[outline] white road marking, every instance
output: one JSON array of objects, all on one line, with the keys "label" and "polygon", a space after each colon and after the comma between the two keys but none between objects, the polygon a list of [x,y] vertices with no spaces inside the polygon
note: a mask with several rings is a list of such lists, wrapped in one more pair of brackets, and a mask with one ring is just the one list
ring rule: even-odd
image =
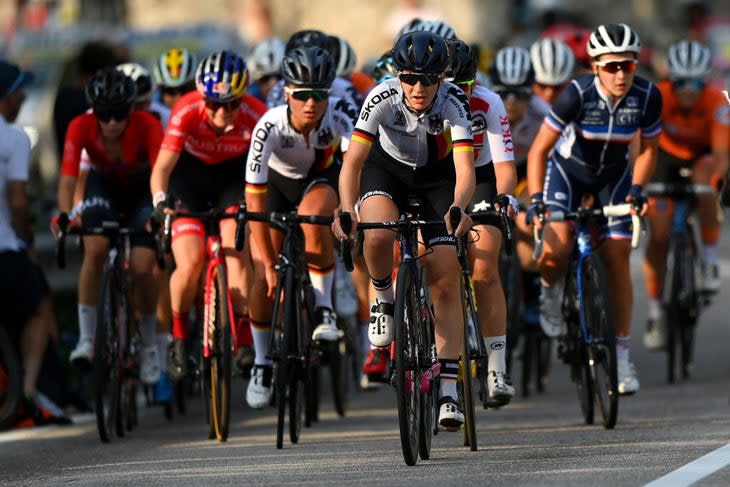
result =
[{"label": "white road marking", "polygon": [[645,485],[644,487],[683,487],[688,486],[701,479],[730,464],[730,443],[705,455],[694,461],[679,468]]}]

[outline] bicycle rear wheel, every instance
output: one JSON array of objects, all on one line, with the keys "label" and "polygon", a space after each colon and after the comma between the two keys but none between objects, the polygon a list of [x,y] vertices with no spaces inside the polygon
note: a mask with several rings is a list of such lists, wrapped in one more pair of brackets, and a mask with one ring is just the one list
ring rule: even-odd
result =
[{"label": "bicycle rear wheel", "polygon": [[394,317],[396,357],[395,378],[400,435],[403,455],[407,465],[415,465],[418,457],[418,443],[421,407],[420,387],[420,371],[418,367],[417,350],[414,333],[419,321],[418,293],[415,276],[416,268],[414,263],[402,263],[398,273]]},{"label": "bicycle rear wheel", "polygon": [[478,327],[478,319],[473,298],[471,282],[466,282],[462,274],[461,281],[461,296],[463,315],[463,335],[460,368],[463,410],[465,419],[464,430],[464,445],[469,446],[471,451],[477,451],[477,444],[474,405],[473,386],[472,381],[474,377],[472,366],[472,361],[476,359],[472,349],[472,342],[477,338],[481,340],[481,336],[475,337],[476,333],[470,329]]},{"label": "bicycle rear wheel", "polygon": [[127,310],[122,305],[122,297],[118,290],[119,284],[114,270],[108,267],[104,271],[98,308],[93,362],[95,373],[95,407],[98,431],[102,442],[111,442],[112,435],[117,426],[117,417],[119,409],[120,395],[121,354],[118,327],[120,320],[126,320],[124,314]]},{"label": "bicycle rear wheel", "polygon": [[289,343],[291,356],[289,400],[289,427],[290,439],[293,444],[299,443],[303,421],[308,417],[313,421],[318,421],[319,399],[319,365],[313,363],[314,355],[310,339],[312,327],[313,291],[308,284],[304,283],[299,287],[295,286],[294,295],[296,299],[291,301],[294,305],[290,328]]},{"label": "bicycle rear wheel", "polygon": [[219,265],[214,268],[207,284],[206,295],[206,325],[208,329],[208,344],[210,356],[210,385],[211,411],[216,437],[219,441],[226,441],[229,429],[230,407],[230,388],[232,369],[232,354],[231,325],[227,281],[224,267]]},{"label": "bicycle rear wheel", "polygon": [[0,431],[12,426],[16,420],[21,402],[22,395],[22,374],[20,362],[13,343],[3,327],[0,324]]},{"label": "bicycle rear wheel", "polygon": [[583,276],[582,280],[583,294],[583,308],[585,322],[589,337],[587,351],[590,366],[595,400],[605,428],[612,429],[616,423],[618,411],[618,388],[616,342],[614,327],[613,311],[609,289],[602,264],[597,254],[589,254],[583,262]]}]

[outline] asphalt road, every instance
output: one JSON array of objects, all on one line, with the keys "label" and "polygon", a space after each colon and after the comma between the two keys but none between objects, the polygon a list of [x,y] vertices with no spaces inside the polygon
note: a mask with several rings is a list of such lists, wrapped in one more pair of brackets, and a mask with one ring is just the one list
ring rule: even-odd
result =
[{"label": "asphalt road", "polygon": [[[390,387],[354,394],[351,399],[352,408],[346,418],[338,418],[328,397],[318,423],[302,432],[300,444],[285,443],[283,450],[275,450],[275,409],[255,411],[243,405],[244,382],[237,378],[230,438],[226,443],[208,440],[199,400],[192,398],[188,414],[166,421],[159,407],[143,408],[139,427],[126,437],[101,445],[91,417],[78,417],[74,426],[37,428],[0,434],[0,484],[26,486],[71,485],[310,485],[445,486],[456,485],[641,486],[671,474],[651,487],[688,485],[693,478],[701,478],[693,486],[730,486],[730,468],[718,468],[730,463],[730,447],[716,451],[730,443],[730,353],[729,290],[725,287],[702,317],[697,333],[695,374],[689,381],[668,385],[665,379],[665,354],[645,351],[641,343],[646,307],[637,252],[634,273],[636,302],[632,356],[640,373],[641,389],[636,396],[621,399],[617,428],[611,431],[583,423],[574,387],[565,366],[556,360],[546,392],[526,399],[518,397],[507,408],[477,412],[479,451],[470,453],[463,445],[462,433],[442,433],[433,439],[432,459],[410,467],[404,465],[399,442],[394,392]],[[721,254],[723,276],[730,276],[730,247],[725,230]],[[716,452],[678,472],[670,473],[712,452]]]}]

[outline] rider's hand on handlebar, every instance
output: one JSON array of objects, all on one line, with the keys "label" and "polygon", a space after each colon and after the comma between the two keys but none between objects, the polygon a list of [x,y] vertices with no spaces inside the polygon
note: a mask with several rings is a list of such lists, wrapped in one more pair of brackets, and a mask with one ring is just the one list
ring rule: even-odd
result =
[{"label": "rider's hand on handlebar", "polygon": [[645,216],[648,210],[648,201],[646,197],[643,193],[643,189],[641,185],[637,184],[633,184],[630,189],[626,197],[625,201],[632,204],[632,212],[641,216]]},{"label": "rider's hand on handlebar", "polygon": [[343,239],[347,239],[351,240],[354,239],[357,232],[357,224],[358,222],[356,213],[347,211],[350,215],[352,224],[349,234],[344,231],[342,227],[341,222],[340,215],[344,213],[342,209],[338,208],[334,210],[334,217],[332,225],[332,230],[336,237],[341,240]]},{"label": "rider's hand on handlebar", "polygon": [[518,200],[510,194],[499,194],[495,196],[493,201],[493,205],[496,210],[500,210],[506,207],[507,209],[507,216],[512,218],[518,214],[520,209]]},{"label": "rider's hand on handlebar", "polygon": [[543,193],[536,193],[531,195],[529,205],[527,211],[527,223],[531,225],[536,225],[538,229],[542,227],[542,219],[545,214],[546,210],[545,205],[543,201]]},{"label": "rider's hand on handlebar", "polygon": [[60,212],[60,213],[51,217],[50,228],[54,238],[58,238],[61,231],[67,229],[69,225],[69,218],[67,212]]},{"label": "rider's hand on handlebar", "polygon": [[451,211],[447,212],[444,218],[446,225],[447,233],[456,237],[460,237],[467,233],[471,229],[474,224],[470,216],[461,208],[456,205],[452,205],[452,207],[458,207],[461,212],[461,217],[458,225],[455,230],[452,225],[451,218]]}]

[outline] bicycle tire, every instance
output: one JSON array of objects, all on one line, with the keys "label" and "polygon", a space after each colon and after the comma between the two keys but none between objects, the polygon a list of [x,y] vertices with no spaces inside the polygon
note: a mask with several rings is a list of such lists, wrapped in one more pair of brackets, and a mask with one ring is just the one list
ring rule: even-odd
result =
[{"label": "bicycle tire", "polygon": [[571,379],[575,384],[583,419],[586,424],[594,424],[594,403],[592,385],[590,378],[590,368],[588,364],[587,352],[580,328],[578,312],[573,303],[577,303],[577,291],[575,262],[573,262],[566,283],[565,298],[563,308],[568,330],[565,340],[565,344],[570,351],[570,361]]},{"label": "bicycle tire", "polygon": [[319,420],[320,399],[321,351],[315,349],[311,340],[314,304],[314,292],[308,277],[308,271],[302,260],[298,271],[301,278],[301,292],[298,299],[297,309],[301,310],[299,325],[297,329],[297,340],[293,348],[299,355],[300,372],[299,379],[303,382],[304,412],[304,424],[307,428]]},{"label": "bicycle tire", "polygon": [[411,466],[416,464],[418,456],[418,442],[420,423],[420,393],[417,385],[420,379],[413,331],[416,327],[419,312],[417,291],[415,285],[415,263],[402,263],[399,269],[397,281],[394,317],[396,357],[395,377],[400,437],[403,456],[407,465]]},{"label": "bicycle tire", "polygon": [[21,365],[13,343],[2,325],[0,325],[0,430],[7,429],[14,425],[17,419],[23,395],[22,384],[22,374]]},{"label": "bicycle tire", "polygon": [[521,394],[523,398],[529,398],[531,391],[531,382],[533,371],[536,364],[533,363],[537,355],[537,336],[533,326],[528,329],[524,329],[522,335],[522,342],[521,359],[522,363],[521,378]]},{"label": "bicycle tire", "polygon": [[582,282],[584,303],[582,307],[589,337],[587,350],[591,372],[591,378],[596,406],[601,417],[604,428],[613,429],[617,421],[619,400],[617,366],[616,338],[614,329],[615,323],[609,288],[602,263],[598,254],[590,253],[583,261],[583,275]]},{"label": "bicycle tire", "polygon": [[120,396],[120,355],[118,335],[117,320],[120,316],[120,307],[117,280],[114,270],[107,265],[103,273],[100,297],[97,307],[97,317],[93,363],[95,374],[95,412],[98,432],[102,442],[106,443],[111,441],[114,430],[117,429],[117,418]]},{"label": "bicycle tire", "polygon": [[537,330],[537,354],[536,361],[537,365],[536,374],[536,388],[538,393],[544,393],[548,381],[551,361],[552,349],[552,340],[544,334],[541,330]]},{"label": "bicycle tire", "polygon": [[477,443],[474,405],[472,364],[472,360],[475,359],[470,342],[470,319],[475,327],[478,327],[478,318],[476,312],[472,291],[473,287],[470,283],[465,281],[463,274],[460,279],[461,283],[460,290],[462,306],[463,330],[461,358],[460,362],[462,399],[462,404],[465,421],[464,424],[464,446],[469,446],[471,451],[477,451],[478,447]]},{"label": "bicycle tire", "polygon": [[[284,293],[284,323],[276,341],[275,368],[275,389],[277,409],[277,424],[276,445],[277,449],[283,449],[283,438],[288,400],[287,396],[289,383],[289,370],[290,366],[289,353],[291,326],[290,322],[295,319],[293,309],[296,305],[294,296],[295,288],[293,270],[287,266],[284,271],[283,286],[279,286],[279,293]],[[281,303],[281,294],[275,297],[275,303]]]},{"label": "bicycle tire", "polygon": [[230,415],[230,389],[232,370],[232,351],[231,326],[228,289],[225,269],[221,264],[212,269],[211,280],[206,284],[210,287],[206,291],[207,302],[208,332],[209,348],[212,344],[210,360],[211,394],[211,408],[216,437],[221,442],[226,441],[228,436]]},{"label": "bicycle tire", "polygon": [[211,402],[211,384],[210,361],[208,358],[203,357],[201,352],[201,368],[200,372],[201,382],[201,386],[200,390],[203,403],[203,411],[205,420],[208,427],[207,439],[216,439],[215,423],[213,417]]},{"label": "bicycle tire", "polygon": [[[299,280],[300,286],[296,286],[297,282],[295,277],[294,300],[288,300],[285,306],[294,304],[294,310],[290,309],[291,314],[285,312],[285,316],[291,316],[289,340],[290,351],[289,400],[289,434],[291,443],[295,445],[299,441],[303,422],[306,422],[306,416],[308,404],[312,405],[312,421],[318,421],[319,395],[319,368],[312,365],[311,343],[308,339],[311,335],[311,322],[313,297],[307,292],[308,287]],[[315,388],[313,380],[316,376],[317,383]]]},{"label": "bicycle tire", "polygon": [[331,383],[333,399],[335,410],[339,417],[345,417],[348,405],[347,403],[348,377],[348,357],[346,337],[343,337],[329,345],[328,354],[329,361],[328,361]]},{"label": "bicycle tire", "polygon": [[678,334],[678,330],[679,326],[678,321],[682,312],[680,304],[677,297],[681,291],[682,281],[681,261],[683,250],[685,243],[681,237],[677,235],[671,236],[667,255],[665,275],[664,276],[664,301],[667,335],[666,340],[667,362],[667,381],[671,384],[675,383],[676,376],[675,371],[675,366],[677,358],[677,348],[679,339]]},{"label": "bicycle tire", "polygon": [[418,448],[420,458],[426,461],[430,458],[432,439],[437,430],[437,413],[438,403],[439,377],[432,374],[432,368],[437,362],[434,334],[434,325],[430,290],[422,284],[426,282],[424,269],[420,266],[420,280],[424,294],[421,299],[420,306],[419,321],[416,328],[419,332],[419,343],[420,355],[423,359],[422,373],[428,373],[427,377],[418,380],[422,388],[427,378],[426,391],[421,390]]}]

